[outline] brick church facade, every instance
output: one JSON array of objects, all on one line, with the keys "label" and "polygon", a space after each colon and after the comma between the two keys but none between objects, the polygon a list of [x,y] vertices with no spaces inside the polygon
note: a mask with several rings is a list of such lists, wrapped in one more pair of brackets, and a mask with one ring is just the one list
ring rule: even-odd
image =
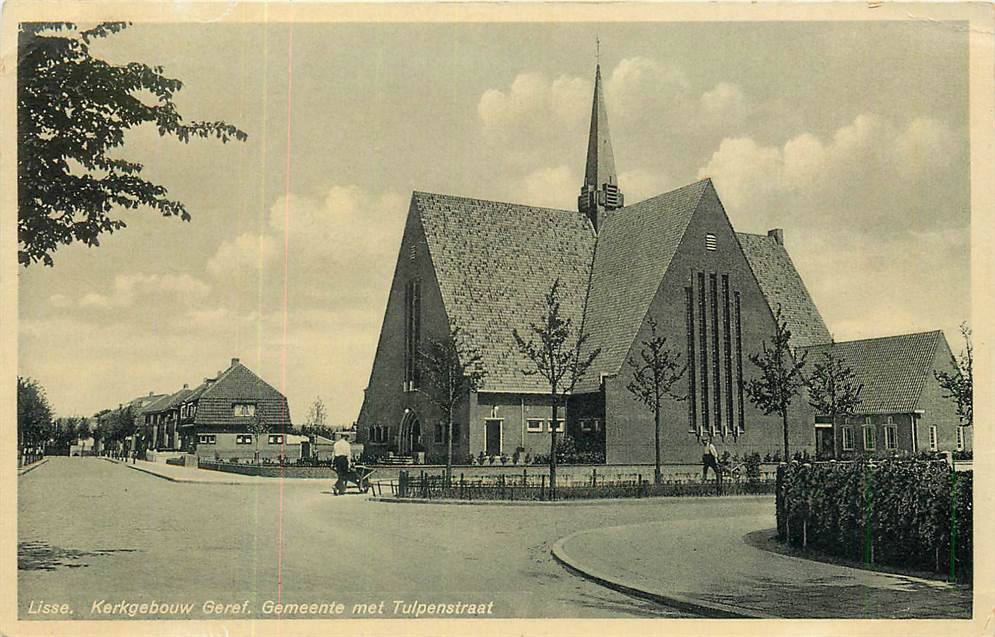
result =
[{"label": "brick church facade", "polygon": [[[486,375],[482,388],[461,402],[452,436],[456,463],[476,455],[548,454],[551,428],[557,426],[584,447],[602,449],[607,463],[651,463],[654,459],[654,416],[625,389],[633,373],[627,359],[638,354],[652,320],[688,368],[676,389],[686,400],[665,399],[662,417],[662,455],[666,463],[700,462],[702,437],[710,436],[720,452],[773,454],[783,449],[781,417],[765,415],[750,403],[744,387],[758,372],[748,357],[775,333],[775,309],[780,307],[796,349],[831,345],[833,338],[784,247],[783,231],[776,229],[760,235],[735,232],[713,183],[706,179],[628,206],[617,181],[599,68],[596,75],[585,177],[576,212],[418,192],[412,196],[372,370],[358,421],[358,439],[375,454],[425,452],[428,459],[443,458],[447,447],[441,415],[420,391],[419,348],[428,338],[444,339],[458,326],[468,345],[480,352]],[[563,422],[551,423],[551,401],[541,376],[522,373],[532,365],[518,350],[511,331],[525,333],[542,312],[544,295],[559,279],[562,313],[590,336],[586,346],[601,351],[559,414]],[[817,452],[816,415],[803,396],[797,397],[788,416],[790,449]],[[943,403],[930,402],[931,415],[948,437],[956,427]],[[909,433],[907,450],[929,448]],[[941,333],[935,351],[950,352]]]}]

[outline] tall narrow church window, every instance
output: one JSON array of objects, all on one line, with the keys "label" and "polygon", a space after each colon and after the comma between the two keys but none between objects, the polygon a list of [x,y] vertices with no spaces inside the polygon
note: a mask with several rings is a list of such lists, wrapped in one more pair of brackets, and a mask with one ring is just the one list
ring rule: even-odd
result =
[{"label": "tall narrow church window", "polygon": [[699,301],[699,327],[700,341],[699,352],[701,367],[701,405],[702,431],[707,431],[711,433],[709,413],[708,369],[707,326],[705,276],[703,272],[698,272]]},{"label": "tall narrow church window", "polygon": [[694,314],[693,289],[690,285],[685,287],[687,352],[688,376],[688,406],[689,432],[699,432],[697,424],[697,413],[696,376],[694,342]]},{"label": "tall narrow church window", "polygon": [[720,326],[719,322],[717,284],[717,275],[713,273],[709,275],[710,306],[712,318],[712,376],[714,380],[714,391],[715,429],[721,433],[725,433],[722,416],[722,407],[720,387],[719,336]]},{"label": "tall narrow church window", "polygon": [[739,290],[734,292],[735,306],[735,318],[736,352],[737,384],[738,404],[738,428],[740,433],[745,432],[744,397],[744,385],[743,368],[742,345],[741,306],[741,299]]},{"label": "tall narrow church window", "polygon": [[421,320],[420,313],[420,281],[415,280],[407,282],[405,294],[405,390],[409,391],[413,390],[418,386],[419,376],[418,353],[419,349]]},{"label": "tall narrow church window", "polygon": [[738,431],[734,417],[733,383],[732,360],[731,318],[730,313],[730,290],[729,275],[723,273],[722,278],[723,312],[723,338],[725,381],[726,390],[725,394],[728,428],[734,432]]}]

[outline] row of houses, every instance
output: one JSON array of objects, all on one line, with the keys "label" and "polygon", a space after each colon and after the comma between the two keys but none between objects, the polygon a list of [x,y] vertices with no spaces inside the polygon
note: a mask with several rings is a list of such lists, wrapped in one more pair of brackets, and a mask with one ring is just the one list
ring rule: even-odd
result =
[{"label": "row of houses", "polygon": [[128,436],[114,452],[149,459],[191,454],[205,460],[274,460],[281,457],[295,459],[306,453],[311,456],[320,447],[330,447],[330,440],[313,440],[293,432],[292,420],[287,399],[282,393],[253,372],[236,358],[232,358],[229,367],[192,388],[187,384],[175,392],[164,394],[150,393],[97,416],[98,420],[119,417],[127,409],[134,421],[134,435]]}]

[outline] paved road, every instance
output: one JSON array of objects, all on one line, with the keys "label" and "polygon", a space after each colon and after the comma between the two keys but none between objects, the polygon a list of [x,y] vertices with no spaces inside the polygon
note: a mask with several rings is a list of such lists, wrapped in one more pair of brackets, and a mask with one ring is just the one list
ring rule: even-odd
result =
[{"label": "paved road", "polygon": [[[69,605],[73,619],[116,618],[134,611],[136,618],[183,617],[203,619],[205,600],[244,605],[250,619],[263,617],[264,602],[306,603],[342,602],[349,618],[354,603],[385,601],[383,617],[394,617],[394,601],[490,603],[493,617],[675,617],[681,613],[611,591],[567,572],[550,557],[551,543],[578,530],[663,520],[698,520],[701,525],[721,525],[730,515],[764,515],[772,510],[771,498],[706,499],[625,501],[593,506],[513,507],[374,503],[361,496],[333,497],[327,484],[304,481],[250,485],[189,484],[172,482],[95,458],[54,458],[19,480],[19,606],[22,619],[41,618],[30,613],[32,601]],[[151,603],[192,603],[192,611],[140,614],[142,609],[118,603]],[[220,617],[238,618],[233,609]]]}]

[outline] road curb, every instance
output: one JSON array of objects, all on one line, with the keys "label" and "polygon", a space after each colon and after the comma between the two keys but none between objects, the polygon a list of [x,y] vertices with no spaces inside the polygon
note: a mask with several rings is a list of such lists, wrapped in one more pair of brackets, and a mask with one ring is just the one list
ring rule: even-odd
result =
[{"label": "road curb", "polygon": [[568,499],[555,501],[537,500],[475,500],[404,498],[393,496],[373,496],[369,498],[372,502],[406,504],[486,506],[604,506],[621,504],[630,505],[644,504],[650,502],[656,503],[674,501],[686,502],[690,500],[710,501],[719,499],[760,498],[766,498],[774,496],[749,496],[718,496],[698,497],[676,496],[653,496],[641,498]]},{"label": "road curb", "polygon": [[18,469],[18,478],[26,474],[40,466],[48,462],[48,458],[46,457],[26,467],[22,467]]},{"label": "road curb", "polygon": [[578,531],[558,540],[553,544],[551,552],[554,559],[571,572],[612,590],[667,606],[701,615],[707,618],[772,619],[776,616],[740,608],[730,605],[702,600],[680,594],[643,589],[601,572],[566,553],[564,546],[569,540],[580,535],[604,529]]},{"label": "road curb", "polygon": [[179,478],[158,473],[136,465],[134,465],[114,459],[108,458],[103,458],[114,463],[123,465],[131,469],[159,478],[175,483],[196,484],[236,485],[241,486],[262,484],[255,482],[222,481],[206,480],[199,480]]}]

